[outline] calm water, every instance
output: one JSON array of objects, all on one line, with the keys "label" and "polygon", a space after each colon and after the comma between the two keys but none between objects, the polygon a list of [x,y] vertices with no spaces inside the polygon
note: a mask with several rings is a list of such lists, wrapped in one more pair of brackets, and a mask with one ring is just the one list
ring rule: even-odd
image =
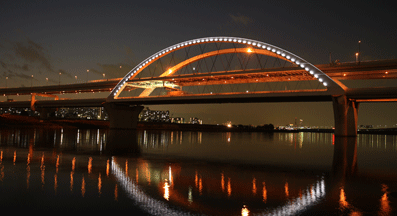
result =
[{"label": "calm water", "polygon": [[296,215],[397,215],[397,136],[373,135],[360,135],[356,138],[335,138],[331,133],[225,133],[173,131],[119,131],[76,129],[15,129],[0,129],[0,208],[7,210],[17,210],[95,212],[106,210],[122,211],[145,215]]}]

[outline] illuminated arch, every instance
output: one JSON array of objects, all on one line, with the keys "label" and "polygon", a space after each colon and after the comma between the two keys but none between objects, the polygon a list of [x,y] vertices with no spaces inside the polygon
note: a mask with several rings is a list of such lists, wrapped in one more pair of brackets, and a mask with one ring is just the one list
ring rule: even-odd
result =
[{"label": "illuminated arch", "polygon": [[[170,53],[180,49],[195,45],[207,43],[214,43],[221,42],[228,43],[243,44],[252,46],[257,53],[271,56],[283,59],[296,64],[307,71],[327,88],[327,92],[331,95],[338,95],[343,94],[345,90],[345,86],[339,82],[331,78],[312,64],[300,57],[290,52],[270,44],[250,39],[234,37],[206,37],[187,41],[173,45],[159,51],[145,59],[126,74],[112,90],[108,96],[107,101],[115,100],[117,97],[125,87],[127,81],[133,78],[149,65],[160,58]],[[218,55],[222,50],[211,52],[214,55]],[[162,76],[167,76],[170,74],[163,73]],[[235,48],[238,49],[245,49],[243,48]],[[171,72],[172,74],[172,67]]]}]

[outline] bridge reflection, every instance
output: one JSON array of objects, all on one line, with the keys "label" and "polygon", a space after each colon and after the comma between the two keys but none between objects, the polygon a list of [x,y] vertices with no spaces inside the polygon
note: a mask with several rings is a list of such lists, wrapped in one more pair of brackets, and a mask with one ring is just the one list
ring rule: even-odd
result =
[{"label": "bridge reflection", "polygon": [[[117,157],[112,157],[112,172],[130,197],[141,206],[144,210],[153,215],[188,215],[195,213],[214,215],[234,215],[239,212],[243,215],[277,215],[294,214],[307,208],[322,199],[325,195],[325,179],[308,178],[304,176],[285,177],[285,173],[270,173],[255,172],[255,177],[248,177],[243,173],[251,171],[234,170],[229,167],[214,169],[198,165],[173,163],[169,165],[154,163],[145,160],[141,160],[131,166],[129,162]],[[259,208],[265,204],[266,210]]]}]

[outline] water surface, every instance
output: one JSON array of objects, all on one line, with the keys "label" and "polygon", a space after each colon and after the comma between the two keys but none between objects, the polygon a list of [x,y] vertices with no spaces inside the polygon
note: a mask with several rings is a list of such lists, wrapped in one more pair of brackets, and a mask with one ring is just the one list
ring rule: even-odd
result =
[{"label": "water surface", "polygon": [[106,210],[123,211],[128,210],[137,214],[150,215],[185,215],[194,214],[217,215],[301,215],[311,214],[332,215],[365,215],[369,214],[390,215],[396,214],[397,202],[397,136],[360,134],[356,139],[347,139],[335,138],[331,133],[265,133],[158,131],[113,131],[98,129],[49,129],[41,128],[33,129],[11,128],[0,130],[0,205],[3,209],[16,210],[28,208],[39,211],[81,211],[94,212]]}]

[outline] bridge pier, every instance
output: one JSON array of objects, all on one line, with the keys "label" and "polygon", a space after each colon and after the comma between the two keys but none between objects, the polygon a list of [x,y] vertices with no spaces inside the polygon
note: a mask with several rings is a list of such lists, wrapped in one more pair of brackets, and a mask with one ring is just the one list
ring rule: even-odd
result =
[{"label": "bridge pier", "polygon": [[110,123],[109,128],[112,129],[128,129],[128,130],[137,128],[138,119],[139,113],[143,110],[143,106],[132,106],[122,104],[110,103],[105,103],[104,106],[109,116],[109,121]]},{"label": "bridge pier", "polygon": [[40,119],[44,120],[49,118],[50,116],[51,118],[51,114],[55,112],[58,109],[54,108],[46,108],[40,107],[42,108],[35,108],[35,111],[38,111],[40,114]]},{"label": "bridge pier", "polygon": [[335,124],[335,136],[357,136],[357,129],[358,109],[359,103],[351,100],[347,99],[346,95],[341,95],[343,96],[333,97],[334,122]]}]

